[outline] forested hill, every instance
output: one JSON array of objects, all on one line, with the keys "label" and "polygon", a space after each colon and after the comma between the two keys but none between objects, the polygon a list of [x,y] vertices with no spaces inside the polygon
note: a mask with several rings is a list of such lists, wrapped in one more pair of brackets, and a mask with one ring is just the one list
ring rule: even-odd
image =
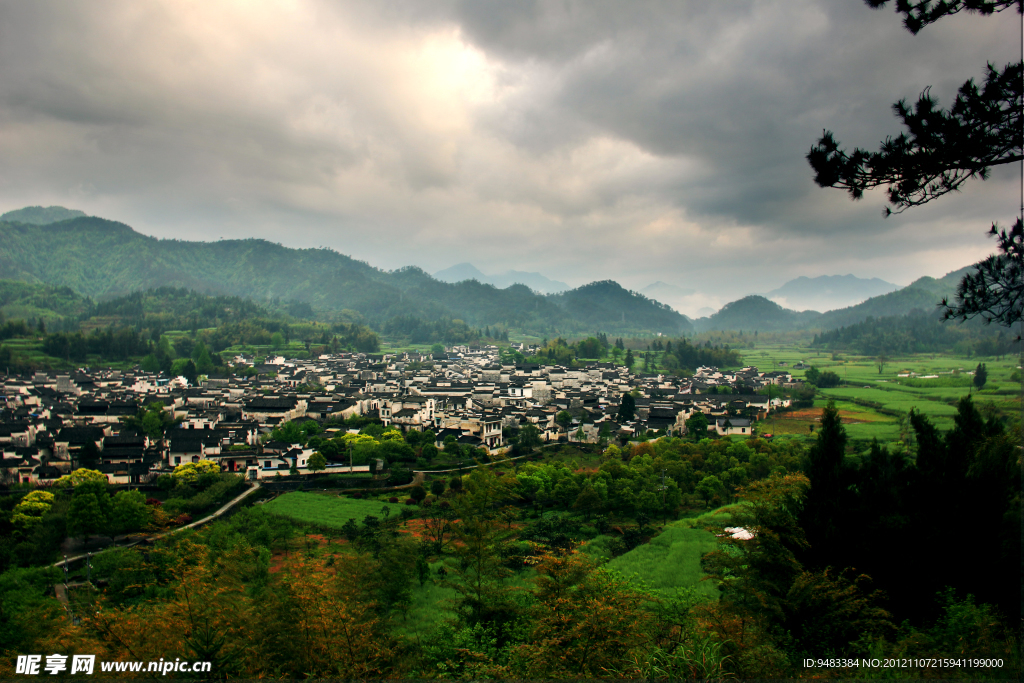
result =
[{"label": "forested hill", "polygon": [[50,321],[57,319],[77,319],[91,315],[95,308],[95,304],[91,299],[81,296],[70,288],[45,285],[35,285],[23,282],[0,279],[0,317],[8,319],[33,319],[44,318]]},{"label": "forested hill", "polygon": [[369,324],[379,327],[391,319],[461,319],[474,326],[504,325],[528,330],[565,333],[604,330],[609,332],[646,331],[675,335],[692,330],[686,317],[616,285],[597,283],[554,297],[545,297],[521,285],[503,289],[473,281],[442,283],[416,267],[387,272],[328,249],[293,249],[259,239],[204,242],[162,240],[140,234],[127,225],[95,217],[81,216],[44,225],[0,220],[0,278],[68,287],[80,294],[101,300],[155,287],[179,287],[212,294],[248,297],[258,301],[274,300],[304,302],[323,315],[346,310],[359,313]]},{"label": "forested hill", "polygon": [[679,332],[693,332],[694,328],[690,320],[667,305],[650,299],[636,292],[626,290],[614,281],[607,280],[588,284],[576,289],[547,297],[566,310],[575,319],[588,324],[595,329],[610,329],[609,323],[618,320],[619,326],[643,329],[673,329]]},{"label": "forested hill", "polygon": [[44,207],[40,206],[31,206],[5,213],[0,216],[0,221],[17,222],[29,224],[44,225],[80,217],[87,216],[83,211],[69,209],[59,206]]},{"label": "forested hill", "polygon": [[698,331],[723,330],[774,331],[785,331],[816,328],[821,314],[815,311],[798,312],[784,308],[778,304],[762,296],[751,295],[730,303],[711,316],[694,321]]},{"label": "forested hill", "polygon": [[906,315],[913,312],[933,313],[936,317],[941,315],[938,307],[943,297],[952,297],[960,280],[974,266],[969,266],[948,274],[939,279],[926,276],[918,279],[906,287],[897,291],[871,298],[859,304],[847,308],[830,311],[822,315],[816,326],[822,329],[832,329],[856,324],[870,318],[880,318]]},{"label": "forested hill", "polygon": [[711,316],[695,320],[693,324],[698,331],[723,330],[791,331],[802,330],[831,330],[858,324],[870,319],[896,318],[913,314],[937,318],[941,316],[939,305],[943,297],[952,297],[960,280],[973,266],[968,266],[937,279],[926,276],[899,290],[870,298],[857,305],[821,313],[814,311],[796,311],[785,308],[762,296],[752,295],[730,303]]}]

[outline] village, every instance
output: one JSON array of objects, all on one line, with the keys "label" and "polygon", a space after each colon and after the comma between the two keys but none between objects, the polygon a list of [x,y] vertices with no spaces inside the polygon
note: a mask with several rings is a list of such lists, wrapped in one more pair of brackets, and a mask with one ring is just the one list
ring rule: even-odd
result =
[{"label": "village", "polygon": [[[582,367],[500,364],[497,346],[447,348],[441,360],[415,353],[373,355],[350,353],[323,355],[315,359],[268,358],[255,367],[252,356],[235,357],[236,368],[248,364],[256,375],[201,380],[193,387],[182,377],[171,379],[145,371],[83,370],[68,374],[37,373],[31,377],[7,377],[3,384],[4,407],[0,416],[1,477],[5,483],[46,484],[81,466],[86,453],[111,484],[144,484],[184,463],[212,460],[225,472],[237,472],[258,480],[290,473],[307,474],[314,449],[270,439],[271,431],[285,422],[328,424],[327,435],[345,430],[340,422],[357,414],[403,430],[432,431],[438,447],[454,438],[460,444],[495,454],[508,446],[508,436],[531,423],[543,442],[571,441],[593,443],[609,438],[623,441],[686,434],[686,420],[698,411],[707,417],[709,436],[752,436],[770,411],[788,407],[790,400],[761,391],[770,385],[793,388],[801,383],[785,371],[763,373],[753,366],[729,373],[702,366],[689,378],[634,373],[612,363],[595,363]],[[124,425],[124,419],[158,403],[174,425],[161,440]],[[328,461],[326,472],[365,471],[371,467]],[[625,396],[632,405],[625,414],[622,409]]]}]

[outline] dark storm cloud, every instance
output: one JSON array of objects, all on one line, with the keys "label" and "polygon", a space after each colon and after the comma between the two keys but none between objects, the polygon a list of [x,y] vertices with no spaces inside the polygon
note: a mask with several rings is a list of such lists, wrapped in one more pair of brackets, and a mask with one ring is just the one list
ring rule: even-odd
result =
[{"label": "dark storm cloud", "polygon": [[601,130],[632,141],[654,154],[697,158],[704,173],[677,187],[679,203],[692,212],[730,218],[744,224],[772,224],[780,228],[829,229],[816,221],[794,220],[793,206],[818,194],[803,156],[825,127],[834,129],[845,141],[873,147],[886,135],[900,131],[889,107],[897,98],[913,98],[926,86],[947,102],[963,80],[979,74],[986,60],[1013,59],[1012,42],[993,52],[1001,36],[1010,35],[1005,18],[956,17],[913,38],[892,12],[875,12],[858,2],[623,3],[619,2],[509,3],[497,2],[461,2],[458,17],[476,44],[514,60],[543,62],[561,74],[561,86],[552,100],[532,117],[538,137],[549,143],[552,123],[557,120],[568,138]]}]

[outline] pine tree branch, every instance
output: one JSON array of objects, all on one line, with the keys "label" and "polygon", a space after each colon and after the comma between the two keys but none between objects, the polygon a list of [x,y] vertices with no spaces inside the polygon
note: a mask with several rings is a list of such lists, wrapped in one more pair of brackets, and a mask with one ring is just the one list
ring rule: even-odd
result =
[{"label": "pine tree branch", "polygon": [[895,209],[887,208],[887,213],[897,213],[957,190],[970,178],[987,179],[991,167],[1024,160],[1024,91],[1022,87],[1022,63],[1008,64],[1001,73],[988,64],[984,87],[980,88],[971,79],[961,86],[953,105],[948,111],[941,109],[926,87],[912,110],[903,99],[892,107],[908,131],[893,138],[886,138],[877,153],[858,148],[848,154],[827,130],[805,157],[816,172],[815,181],[819,186],[846,189],[853,199],[860,199],[867,189],[888,186],[888,200]]}]

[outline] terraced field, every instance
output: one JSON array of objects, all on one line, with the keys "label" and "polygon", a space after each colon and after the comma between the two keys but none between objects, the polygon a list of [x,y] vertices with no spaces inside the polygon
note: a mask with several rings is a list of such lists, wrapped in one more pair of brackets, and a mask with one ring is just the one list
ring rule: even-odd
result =
[{"label": "terraced field", "polygon": [[[977,366],[979,358],[967,359],[945,354],[924,354],[895,358],[886,362],[881,373],[875,358],[843,354],[835,355],[803,346],[767,346],[762,348],[741,350],[744,361],[763,370],[790,369],[795,377],[802,377],[805,371],[792,369],[800,360],[819,369],[835,372],[844,380],[844,386],[821,390],[811,415],[804,410],[781,414],[772,426],[770,422],[762,426],[762,431],[776,433],[781,436],[810,437],[822,407],[828,399],[836,400],[848,434],[854,440],[878,439],[883,442],[897,440],[899,436],[898,416],[914,408],[928,416],[942,430],[952,428],[958,399],[970,393],[977,403],[989,406],[1005,414],[1017,415],[1020,409],[1019,384],[1010,378],[1018,363],[1015,357],[979,359],[987,366],[989,381],[981,392],[972,387],[970,372]],[[898,377],[903,373],[915,373],[916,378]],[[931,379],[922,379],[927,375],[938,375]]]}]

